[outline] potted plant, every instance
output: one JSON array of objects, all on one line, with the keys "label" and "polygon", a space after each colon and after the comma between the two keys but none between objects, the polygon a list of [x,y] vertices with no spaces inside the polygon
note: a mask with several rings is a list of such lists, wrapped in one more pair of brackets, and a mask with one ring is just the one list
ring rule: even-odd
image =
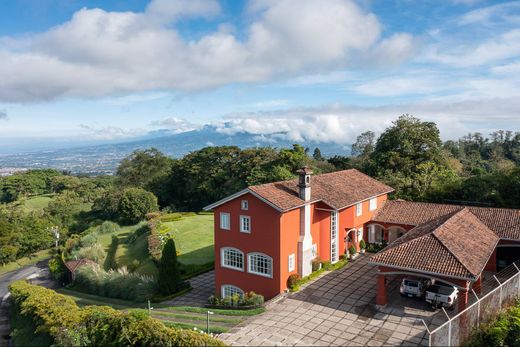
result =
[{"label": "potted plant", "polygon": [[349,251],[350,259],[352,260],[356,258],[357,254],[356,248],[353,245],[349,247]]},{"label": "potted plant", "polygon": [[362,238],[359,243],[360,251],[361,254],[364,254],[366,249],[366,244],[364,240]]}]

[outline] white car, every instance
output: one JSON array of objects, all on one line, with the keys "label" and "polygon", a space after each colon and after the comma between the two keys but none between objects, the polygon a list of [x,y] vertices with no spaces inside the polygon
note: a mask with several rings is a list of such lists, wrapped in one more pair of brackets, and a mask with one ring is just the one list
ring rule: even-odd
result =
[{"label": "white car", "polygon": [[458,290],[456,287],[446,284],[438,282],[427,289],[425,298],[427,302],[431,304],[435,307],[444,307],[451,308],[458,297]]},{"label": "white car", "polygon": [[404,278],[401,283],[400,287],[400,291],[401,295],[411,297],[424,297],[426,288],[431,284],[430,280],[411,278]]}]

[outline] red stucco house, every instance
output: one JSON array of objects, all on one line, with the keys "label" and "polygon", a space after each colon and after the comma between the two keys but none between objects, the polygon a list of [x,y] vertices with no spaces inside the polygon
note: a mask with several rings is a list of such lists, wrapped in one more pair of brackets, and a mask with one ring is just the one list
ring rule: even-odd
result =
[{"label": "red stucco house", "polygon": [[[354,169],[312,176],[310,168],[299,170],[299,179],[252,186],[206,207],[215,213],[214,228],[215,250],[215,287],[217,296],[254,291],[269,299],[286,290],[288,276],[296,273],[303,277],[310,274],[315,257],[334,263],[353,245],[359,252],[359,242],[362,238],[367,243],[389,242],[388,247],[373,257],[370,262],[379,268],[377,305],[386,305],[386,277],[400,274],[439,278],[466,291],[481,280],[483,270],[497,270],[497,251],[502,247],[515,247],[520,245],[520,210],[482,208],[419,203],[402,201],[387,201],[392,188]],[[516,249],[506,254],[514,256]]]}]

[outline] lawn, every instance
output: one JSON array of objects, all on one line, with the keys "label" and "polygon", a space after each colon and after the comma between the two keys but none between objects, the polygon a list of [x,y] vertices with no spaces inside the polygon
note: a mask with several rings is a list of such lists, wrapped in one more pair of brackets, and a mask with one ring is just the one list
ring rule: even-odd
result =
[{"label": "lawn", "polygon": [[[214,261],[213,218],[213,214],[186,214],[181,219],[176,221],[163,223],[167,228],[167,232],[174,238],[178,252],[180,253],[178,260],[182,263],[188,265],[203,265]],[[127,237],[144,224],[141,223],[136,225],[123,227],[116,234],[119,238],[119,245],[116,254],[116,260],[119,267],[125,266],[130,267],[135,263],[138,264],[136,272],[146,275],[156,276],[158,273],[157,267],[148,255],[148,249],[147,236],[143,235],[139,237],[131,244],[127,244]],[[112,241],[112,234],[106,234],[100,236],[99,242],[108,250]]]},{"label": "lawn", "polygon": [[23,202],[23,206],[26,211],[30,212],[40,210],[42,210],[47,207],[50,202],[53,198],[53,195],[39,195],[41,196],[36,196],[29,198],[24,201]]},{"label": "lawn", "polygon": [[213,214],[208,214],[204,213],[200,214],[184,216],[181,220],[162,223],[167,226],[169,230],[168,232],[172,235],[175,241],[178,252],[180,252],[179,261],[185,264],[204,264],[214,261],[214,247],[213,224]]},{"label": "lawn", "polygon": [[[185,329],[191,329],[196,328],[202,330],[206,330],[207,309],[199,307],[188,307],[184,306],[180,307],[167,306],[159,304],[153,304],[153,308],[151,311],[151,316],[163,322],[165,325]],[[130,311],[139,311],[148,312],[147,304],[138,304],[122,300],[102,297],[94,295],[81,293],[70,289],[61,288],[56,290],[59,293],[71,297],[80,306],[94,305],[109,306],[117,310]],[[211,310],[214,314],[210,316],[210,331],[214,333],[220,333],[225,332],[240,323],[249,316],[259,314],[265,312],[264,308],[252,310]]]}]

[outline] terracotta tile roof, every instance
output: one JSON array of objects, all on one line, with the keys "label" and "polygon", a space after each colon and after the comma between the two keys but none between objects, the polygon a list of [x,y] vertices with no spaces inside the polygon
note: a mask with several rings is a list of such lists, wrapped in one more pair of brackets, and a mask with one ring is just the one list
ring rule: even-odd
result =
[{"label": "terracotta tile roof", "polygon": [[[373,221],[391,223],[402,224],[416,226],[463,209],[465,206],[415,202],[411,202],[400,200],[395,201],[387,201],[372,219]],[[502,239],[520,240],[520,210],[497,208],[471,207],[467,207],[477,218]]]},{"label": "terracotta tile roof", "polygon": [[[333,208],[337,209],[341,209],[367,199],[394,191],[392,188],[354,169],[350,169],[326,174],[316,175],[311,178],[311,201],[322,201]],[[291,180],[252,186],[247,188],[279,208],[281,210],[288,210],[303,205],[304,201],[299,196],[298,180]]]},{"label": "terracotta tile roof", "polygon": [[73,260],[65,262],[65,266],[68,268],[71,273],[74,273],[79,267],[90,264],[96,264],[95,262],[89,259],[82,259],[78,260]]},{"label": "terracotta tile roof", "polygon": [[487,263],[499,240],[498,236],[467,208],[463,208],[458,211],[450,213],[416,227],[391,244],[386,249],[372,257],[370,261],[375,264],[415,271],[426,272],[471,280],[475,280],[480,274]]}]

